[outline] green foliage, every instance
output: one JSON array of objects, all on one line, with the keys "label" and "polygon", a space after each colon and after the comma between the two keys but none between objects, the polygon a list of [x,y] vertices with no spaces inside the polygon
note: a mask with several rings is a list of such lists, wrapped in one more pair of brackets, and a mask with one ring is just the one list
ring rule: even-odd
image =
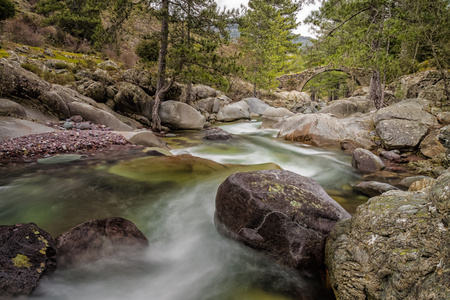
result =
[{"label": "green foliage", "polygon": [[42,71],[38,66],[28,63],[23,63],[22,62],[21,67],[39,76],[42,75]]},{"label": "green foliage", "polygon": [[140,41],[136,47],[135,52],[139,57],[143,61],[147,63],[155,62],[158,60],[160,45],[159,41],[155,39],[144,39]]},{"label": "green foliage", "polygon": [[14,3],[9,0],[0,0],[0,22],[1,20],[5,20],[7,19],[15,16],[16,12],[16,8],[14,4]]},{"label": "green foliage", "polygon": [[312,13],[306,21],[311,24],[316,26],[319,36],[319,41],[314,49],[309,54],[308,58],[311,63],[322,64],[334,63],[336,65],[341,65],[370,68],[382,73],[386,70],[387,82],[391,81],[400,75],[413,72],[418,70],[417,64],[430,59],[434,59],[437,67],[446,68],[450,67],[450,38],[450,8],[448,0],[423,0],[419,1],[401,0],[361,0],[355,1],[333,0],[325,0],[320,10]]},{"label": "green foliage", "polygon": [[292,42],[297,37],[291,31],[297,27],[295,17],[299,6],[296,1],[286,0],[274,0],[270,1],[258,0],[250,0],[248,4],[248,9],[243,7],[243,15],[239,21],[239,29],[241,33],[241,37],[240,42],[244,53],[243,60],[245,63],[247,79],[254,83],[255,88],[262,88],[269,89],[273,88],[278,84],[275,80],[276,77],[284,72],[291,61],[289,60],[289,56],[298,52],[298,46]]},{"label": "green foliage", "polygon": [[343,97],[347,97],[351,91],[354,91],[355,87],[354,82],[350,79],[348,74],[342,72],[336,71],[331,71],[322,73],[314,77],[305,85],[304,90],[305,91],[314,96],[315,99],[331,100],[335,100]]},{"label": "green foliage", "polygon": [[[44,23],[50,25],[56,26],[65,32],[70,34],[82,40],[86,39],[92,43],[96,49],[100,49],[104,44],[115,40],[115,35],[119,29],[122,22],[126,19],[130,12],[132,5],[131,1],[127,0],[115,0],[111,1],[103,0],[44,0],[39,2],[36,7],[36,11],[45,16]],[[107,28],[102,25],[109,24]]]}]

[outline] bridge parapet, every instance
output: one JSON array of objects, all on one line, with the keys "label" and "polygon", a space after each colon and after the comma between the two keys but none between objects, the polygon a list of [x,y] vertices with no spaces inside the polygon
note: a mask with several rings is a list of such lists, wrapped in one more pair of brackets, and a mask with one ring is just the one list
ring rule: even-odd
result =
[{"label": "bridge parapet", "polygon": [[361,86],[369,86],[372,73],[371,71],[366,69],[360,68],[339,67],[329,66],[320,66],[315,68],[306,70],[297,74],[293,74],[283,75],[277,78],[280,82],[279,88],[287,91],[294,90],[302,91],[305,85],[314,77],[322,73],[332,71],[338,71],[346,73],[353,78]]}]

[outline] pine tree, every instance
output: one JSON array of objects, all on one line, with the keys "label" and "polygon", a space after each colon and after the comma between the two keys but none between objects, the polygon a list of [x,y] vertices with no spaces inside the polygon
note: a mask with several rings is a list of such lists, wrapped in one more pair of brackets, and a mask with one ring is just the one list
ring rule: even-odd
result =
[{"label": "pine tree", "polygon": [[270,1],[260,0],[250,0],[247,7],[242,6],[243,15],[239,20],[239,29],[241,33],[241,37],[240,41],[244,55],[247,79],[253,83],[254,87],[254,95],[256,96],[257,89],[262,88],[268,89],[272,88],[276,85],[275,78],[282,73],[285,68],[288,61],[288,55],[298,51],[298,47],[292,42],[297,36],[291,32],[298,25],[295,19],[296,13],[299,8],[298,2],[289,0],[274,0]]},{"label": "pine tree", "polygon": [[[202,1],[198,0],[178,0],[174,1],[162,0],[158,12],[161,21],[160,48],[158,63],[157,89],[152,114],[153,130],[161,131],[161,122],[159,118],[159,111],[160,103],[164,100],[164,96],[175,80],[187,84],[186,102],[191,103],[190,90],[193,83],[215,83],[220,85],[224,83],[224,75],[231,72],[236,68],[232,60],[220,54],[220,46],[226,42],[228,34],[225,30],[229,13],[221,12],[213,0]],[[167,80],[170,76],[171,80]]]}]

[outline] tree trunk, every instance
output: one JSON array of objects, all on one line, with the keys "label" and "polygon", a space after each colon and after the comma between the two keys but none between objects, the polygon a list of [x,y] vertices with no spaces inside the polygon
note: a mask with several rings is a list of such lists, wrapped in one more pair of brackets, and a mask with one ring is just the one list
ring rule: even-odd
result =
[{"label": "tree trunk", "polygon": [[381,73],[377,70],[373,70],[373,71],[370,84],[370,88],[369,97],[374,103],[376,108],[378,109],[382,108],[383,103],[382,102],[381,78],[380,74]]},{"label": "tree trunk", "polygon": [[162,0],[161,7],[161,13],[162,17],[161,22],[161,40],[158,63],[158,70],[157,85],[156,94],[152,111],[152,129],[157,131],[161,131],[161,121],[159,117],[159,110],[161,102],[164,100],[164,94],[169,89],[165,89],[166,69],[166,61],[168,48],[169,20],[169,0]]}]

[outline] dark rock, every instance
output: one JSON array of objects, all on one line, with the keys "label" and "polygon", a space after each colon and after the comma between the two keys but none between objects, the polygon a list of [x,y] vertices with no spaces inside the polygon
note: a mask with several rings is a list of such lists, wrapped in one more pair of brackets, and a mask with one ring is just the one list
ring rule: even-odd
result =
[{"label": "dark rock", "polygon": [[114,109],[117,110],[134,118],[136,114],[141,115],[151,120],[151,116],[153,104],[153,99],[143,90],[138,86],[128,83],[121,83],[119,86],[119,90],[117,94],[114,99],[115,105]]},{"label": "dark rock", "polygon": [[27,114],[23,106],[17,103],[7,99],[0,99],[0,116],[9,117],[22,118],[26,118]]},{"label": "dark rock", "polygon": [[420,144],[419,148],[421,153],[426,156],[430,158],[432,158],[440,154],[441,153],[445,153],[445,147],[440,143],[438,139],[439,131],[437,130],[433,130],[426,136]]},{"label": "dark rock", "polygon": [[262,252],[282,264],[313,276],[323,271],[324,247],[325,239],[338,220],[342,220],[351,217],[348,213],[328,195],[318,183],[313,180],[289,171],[281,170],[264,170],[253,172],[237,172],[228,177],[219,187],[216,198],[215,224],[218,231],[225,236],[238,240],[251,247]]},{"label": "dark rock", "polygon": [[335,292],[337,299],[449,299],[450,291],[450,269],[447,267],[450,263],[449,213],[450,209],[450,172],[438,178],[435,184],[429,191],[414,192],[390,191],[380,196],[372,198],[365,204],[359,207],[351,219],[338,222],[328,238],[326,248],[326,263],[330,276],[330,283]]},{"label": "dark rock", "polygon": [[42,276],[50,273],[56,269],[56,250],[51,236],[45,231],[39,228],[33,223],[8,226],[0,224],[0,298],[11,296],[24,295],[28,295],[33,292]]},{"label": "dark rock", "polygon": [[450,125],[448,125],[440,129],[438,136],[438,139],[439,141],[445,148],[450,149]]},{"label": "dark rock", "polygon": [[76,123],[79,123],[83,121],[83,118],[79,115],[75,115],[71,117],[70,120]]},{"label": "dark rock", "polygon": [[148,241],[139,229],[131,222],[122,218],[109,218],[89,221],[79,225],[63,233],[55,239],[56,246],[58,253],[58,266],[65,267],[74,264],[84,264],[98,260],[104,257],[128,255],[133,255],[133,252],[145,250],[148,246]]},{"label": "dark rock", "polygon": [[361,148],[357,149],[353,152],[352,161],[352,166],[358,170],[362,172],[372,173],[375,172],[379,171],[385,168],[384,164],[379,157],[374,154],[368,150]]},{"label": "dark rock", "polygon": [[386,151],[384,150],[379,153],[381,157],[385,158],[389,160],[393,161],[401,159],[401,156],[397,153],[394,151]]},{"label": "dark rock", "polygon": [[393,190],[397,190],[399,189],[387,183],[383,183],[374,181],[366,181],[358,183],[357,184],[353,186],[354,190],[355,190],[367,196],[372,197],[380,195],[388,191]]},{"label": "dark rock", "polygon": [[216,127],[207,129],[204,139],[211,140],[227,140],[231,138],[232,138],[231,134],[224,130],[220,128]]}]

